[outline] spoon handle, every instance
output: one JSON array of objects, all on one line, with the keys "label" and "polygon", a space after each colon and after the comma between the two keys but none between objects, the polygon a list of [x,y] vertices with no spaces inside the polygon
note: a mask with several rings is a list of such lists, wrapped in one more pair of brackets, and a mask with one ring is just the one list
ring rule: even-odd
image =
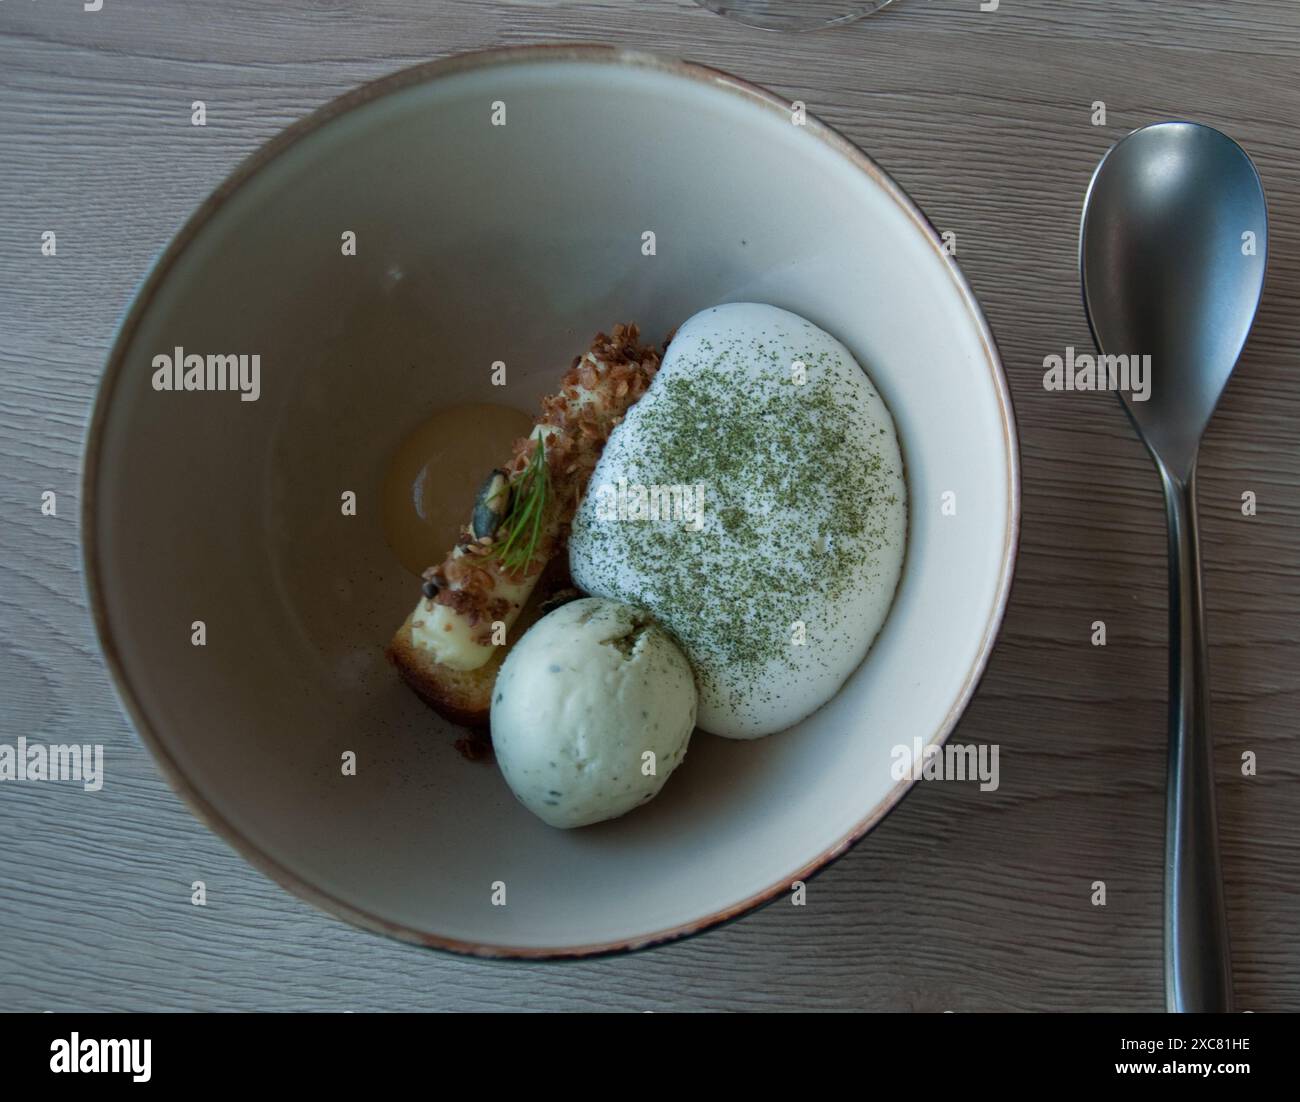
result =
[{"label": "spoon handle", "polygon": [[1212,738],[1209,726],[1209,685],[1195,499],[1195,466],[1185,481],[1172,476],[1161,463],[1168,523],[1170,579],[1170,692],[1165,865],[1165,985],[1168,1012],[1229,1012],[1232,1004],[1231,967],[1217,833]]}]

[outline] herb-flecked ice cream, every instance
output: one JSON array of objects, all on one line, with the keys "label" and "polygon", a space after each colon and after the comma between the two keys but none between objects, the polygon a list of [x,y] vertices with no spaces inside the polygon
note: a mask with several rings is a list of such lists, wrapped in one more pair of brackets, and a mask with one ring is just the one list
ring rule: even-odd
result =
[{"label": "herb-flecked ice cream", "polygon": [[563,828],[578,827],[620,816],[654,797],[684,758],[696,718],[697,695],[690,665],[672,638],[640,610],[609,600],[589,598],[567,603],[539,620],[511,649],[496,680],[491,709],[492,742],[498,763],[516,798],[548,824]]}]

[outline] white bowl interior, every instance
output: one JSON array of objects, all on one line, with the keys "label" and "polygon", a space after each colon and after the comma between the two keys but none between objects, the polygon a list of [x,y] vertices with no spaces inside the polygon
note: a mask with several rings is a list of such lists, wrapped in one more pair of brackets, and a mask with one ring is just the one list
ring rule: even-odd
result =
[{"label": "white bowl interior", "polygon": [[[408,934],[498,948],[563,950],[639,940],[719,914],[793,876],[899,798],[891,748],[935,739],[968,688],[998,610],[1010,548],[1014,457],[995,365],[972,306],[932,237],[890,190],[832,144],[755,95],[642,62],[540,56],[462,70],[376,98],[320,126],[249,178],[206,222],[170,268],[124,349],[120,375],[106,388],[88,550],[99,571],[109,647],[140,724],[225,829],[318,895]],[[792,731],[748,744],[699,735],[660,799],[622,820],[570,833],[549,829],[516,803],[495,768],[461,760],[450,729],[401,686],[381,651],[418,592],[386,544],[377,509],[380,480],[399,440],[441,403],[503,400],[529,411],[595,331],[629,319],[657,338],[698,309],[725,300],[767,301],[808,316],[852,348],[890,405],[903,442],[911,504],[908,558],[894,610],[868,659],[833,702]],[[261,354],[261,400],[241,403],[233,393],[155,393],[151,358],[180,344],[187,352]],[[507,362],[509,386],[489,385],[494,360]],[[358,493],[358,516],[341,515],[342,491]],[[191,623],[206,621],[207,646],[191,646]],[[358,776],[341,775],[346,750],[358,754]],[[341,234],[357,233],[357,256],[342,255]],[[493,101],[506,103],[506,126],[491,125]],[[956,493],[956,516],[941,515],[943,492]],[[655,256],[642,255],[645,230],[656,234]],[[506,884],[506,906],[492,904],[496,881]]]}]

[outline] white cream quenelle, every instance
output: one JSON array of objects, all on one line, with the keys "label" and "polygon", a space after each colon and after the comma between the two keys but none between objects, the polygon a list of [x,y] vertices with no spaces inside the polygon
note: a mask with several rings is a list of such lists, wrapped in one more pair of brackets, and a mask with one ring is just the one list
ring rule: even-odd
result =
[{"label": "white cream quenelle", "polygon": [[618,602],[588,598],[565,604],[536,623],[509,652],[496,681],[491,710],[492,744],[503,776],[520,802],[550,825],[565,828],[580,827],[625,814],[656,796],[685,755],[696,717],[697,695],[690,665],[670,636],[643,612]]},{"label": "white cream quenelle", "polygon": [[612,434],[578,510],[570,539],[570,567],[576,584],[587,592],[644,608],[678,640],[697,674],[700,729],[732,738],[755,738],[791,727],[828,701],[861,663],[886,618],[900,576],[906,539],[907,506],[902,457],[892,416],[864,371],[843,344],[801,316],[765,304],[739,303],[708,308],[685,321],[670,344],[653,385]]}]

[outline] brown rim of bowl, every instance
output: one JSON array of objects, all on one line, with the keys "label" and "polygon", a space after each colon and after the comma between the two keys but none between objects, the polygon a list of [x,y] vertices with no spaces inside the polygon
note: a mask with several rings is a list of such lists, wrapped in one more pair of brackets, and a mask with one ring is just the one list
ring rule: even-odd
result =
[{"label": "brown rim of bowl", "polygon": [[[472,942],[425,933],[370,914],[309,884],[240,835],[182,774],[142,711],[120,656],[105,612],[95,526],[96,489],[103,427],[127,349],[142,318],[172,266],[212,216],[249,179],[291,146],[340,116],[381,97],[446,76],[521,62],[591,62],[647,68],[704,83],[787,116],[790,106],[769,91],[730,74],[699,64],[611,46],[584,43],[535,45],[475,51],[409,67],[351,90],[296,122],[248,156],[197,209],[154,262],[120,324],[97,394],[86,437],[82,470],[82,549],[86,595],[105,661],[125,711],[171,785],[196,816],[254,866],[289,891],[353,925],[414,944],[481,958],[560,960],[645,949],[726,923],[776,898],[794,881],[805,880],[847,851],[899,803],[915,782],[902,780],[841,840],[775,883],[737,903],[690,922],[632,938],[575,947],[544,948]],[[998,398],[1008,462],[1008,514],[997,594],[979,649],[958,697],[926,745],[942,745],[966,708],[988,662],[1008,602],[1017,551],[1020,514],[1020,482],[1018,440],[1009,389],[994,336],[964,276],[943,249],[939,235],[913,201],[874,161],[839,133],[810,115],[806,129],[856,166],[889,195],[931,243],[961,295],[984,345],[987,366]]]}]

